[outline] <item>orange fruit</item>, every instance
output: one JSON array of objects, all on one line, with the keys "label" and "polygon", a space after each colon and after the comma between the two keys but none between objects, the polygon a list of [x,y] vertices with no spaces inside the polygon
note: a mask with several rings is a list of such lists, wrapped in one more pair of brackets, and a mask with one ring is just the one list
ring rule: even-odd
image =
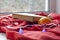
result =
[{"label": "orange fruit", "polygon": [[38,24],[43,24],[50,23],[52,20],[48,17],[43,17],[39,19]]}]

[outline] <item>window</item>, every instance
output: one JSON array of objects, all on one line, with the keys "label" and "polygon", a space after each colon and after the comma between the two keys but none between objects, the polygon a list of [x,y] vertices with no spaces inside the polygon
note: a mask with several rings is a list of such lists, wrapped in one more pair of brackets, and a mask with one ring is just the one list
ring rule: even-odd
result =
[{"label": "window", "polygon": [[28,12],[41,11],[48,11],[48,0],[0,0],[0,12]]}]

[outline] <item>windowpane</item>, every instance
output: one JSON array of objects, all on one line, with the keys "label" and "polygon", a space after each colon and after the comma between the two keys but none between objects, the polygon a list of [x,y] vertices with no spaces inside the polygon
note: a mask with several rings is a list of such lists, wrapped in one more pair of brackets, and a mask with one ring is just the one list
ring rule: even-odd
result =
[{"label": "windowpane", "polygon": [[[39,11],[47,11],[44,9],[47,9],[48,7],[46,5],[46,0],[0,0],[0,12],[26,12]],[[46,7],[47,7],[47,8],[46,8]]]}]

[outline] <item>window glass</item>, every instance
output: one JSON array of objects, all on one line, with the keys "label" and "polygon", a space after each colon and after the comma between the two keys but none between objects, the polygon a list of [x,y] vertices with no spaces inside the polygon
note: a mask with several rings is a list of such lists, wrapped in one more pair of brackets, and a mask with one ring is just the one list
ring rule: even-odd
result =
[{"label": "window glass", "polygon": [[48,11],[48,4],[47,6],[48,2],[47,4],[48,0],[0,0],[0,12],[27,12],[40,11]]}]

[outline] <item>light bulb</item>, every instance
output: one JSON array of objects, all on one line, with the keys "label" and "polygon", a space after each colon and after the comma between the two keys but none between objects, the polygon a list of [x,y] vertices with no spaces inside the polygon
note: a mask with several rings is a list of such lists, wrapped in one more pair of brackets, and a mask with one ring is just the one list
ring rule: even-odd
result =
[{"label": "light bulb", "polygon": [[20,28],[19,33],[22,34],[23,34],[23,31],[21,27]]}]

